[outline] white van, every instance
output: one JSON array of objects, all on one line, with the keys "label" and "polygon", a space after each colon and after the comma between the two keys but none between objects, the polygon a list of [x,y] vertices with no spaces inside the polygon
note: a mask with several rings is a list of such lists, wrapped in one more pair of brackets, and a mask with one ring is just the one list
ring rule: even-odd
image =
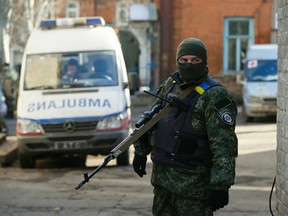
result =
[{"label": "white van", "polygon": [[[19,146],[19,160],[22,168],[34,168],[37,158],[64,155],[80,156],[82,163],[88,154],[95,155],[101,154],[106,155],[129,134],[131,112],[130,107],[130,95],[128,85],[128,78],[120,43],[114,29],[105,25],[103,17],[90,17],[88,18],[62,19],[42,21],[40,29],[31,34],[26,46],[22,64],[17,107],[17,135]],[[128,151],[121,154],[117,159],[117,165],[129,165],[129,156]]]},{"label": "white van", "polygon": [[278,76],[277,60],[278,52],[278,44],[255,44],[250,46],[249,46],[245,60],[243,90],[243,109],[246,120],[248,122],[252,121],[254,117],[261,117],[276,116],[277,112],[277,90],[278,86],[277,82]]}]

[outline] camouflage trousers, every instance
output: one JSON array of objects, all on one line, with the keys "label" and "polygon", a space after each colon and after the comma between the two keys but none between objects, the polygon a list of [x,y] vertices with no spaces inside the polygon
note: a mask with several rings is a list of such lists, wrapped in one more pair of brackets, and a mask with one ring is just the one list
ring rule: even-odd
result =
[{"label": "camouflage trousers", "polygon": [[154,196],[152,212],[153,212],[153,216],[213,216],[213,213],[210,208],[207,204],[207,201],[195,200],[194,200],[171,193],[163,188],[156,186],[154,188]]}]

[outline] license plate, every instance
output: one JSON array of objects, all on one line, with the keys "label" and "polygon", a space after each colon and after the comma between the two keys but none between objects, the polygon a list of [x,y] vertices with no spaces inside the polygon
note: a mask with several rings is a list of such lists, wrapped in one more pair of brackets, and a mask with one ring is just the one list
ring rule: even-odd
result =
[{"label": "license plate", "polygon": [[75,141],[63,141],[55,142],[54,144],[54,148],[55,150],[64,149],[74,149],[85,148],[87,145],[87,141],[83,140],[79,140]]}]

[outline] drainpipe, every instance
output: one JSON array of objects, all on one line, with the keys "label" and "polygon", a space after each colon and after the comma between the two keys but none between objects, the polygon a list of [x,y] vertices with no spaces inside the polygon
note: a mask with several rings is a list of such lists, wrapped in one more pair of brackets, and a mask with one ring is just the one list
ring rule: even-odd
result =
[{"label": "drainpipe", "polygon": [[278,42],[277,38],[278,40],[278,14],[277,12],[278,8],[278,4],[277,0],[273,0],[272,13],[272,20],[271,37],[271,43],[276,43]]}]

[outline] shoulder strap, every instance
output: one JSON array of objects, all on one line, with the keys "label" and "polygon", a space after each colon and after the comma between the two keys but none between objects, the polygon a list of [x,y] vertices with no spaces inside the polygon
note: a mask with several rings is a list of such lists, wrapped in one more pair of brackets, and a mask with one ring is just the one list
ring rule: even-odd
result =
[{"label": "shoulder strap", "polygon": [[205,91],[214,86],[221,86],[221,84],[215,80],[210,78],[208,78],[199,85],[195,87],[195,91],[199,94],[202,95]]}]

